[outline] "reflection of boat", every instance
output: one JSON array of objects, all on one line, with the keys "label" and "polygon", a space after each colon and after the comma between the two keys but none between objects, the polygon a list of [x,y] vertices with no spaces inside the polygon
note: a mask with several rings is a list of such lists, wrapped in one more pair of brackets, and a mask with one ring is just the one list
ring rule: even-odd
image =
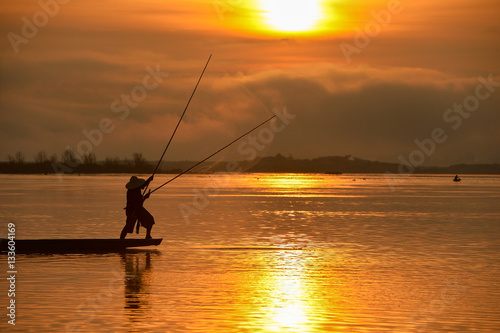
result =
[{"label": "reflection of boat", "polygon": [[[16,253],[88,253],[111,252],[119,252],[132,247],[138,247],[154,245],[160,245],[162,238],[157,239],[46,239],[24,240],[16,240],[13,242],[6,239],[0,239],[0,251],[5,252],[15,250]],[[13,248],[8,247],[13,244]]]}]

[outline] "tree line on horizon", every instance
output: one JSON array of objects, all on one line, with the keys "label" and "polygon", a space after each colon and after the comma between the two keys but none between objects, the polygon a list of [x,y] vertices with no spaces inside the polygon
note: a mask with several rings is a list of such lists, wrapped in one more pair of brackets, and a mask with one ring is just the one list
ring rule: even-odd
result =
[{"label": "tree line on horizon", "polygon": [[145,159],[141,153],[133,153],[131,159],[114,157],[106,157],[104,161],[97,161],[96,155],[92,152],[84,154],[81,158],[71,149],[66,149],[59,157],[55,154],[49,156],[45,151],[41,151],[35,154],[32,161],[28,161],[25,154],[19,151],[12,155],[7,155],[7,162],[0,162],[0,172],[5,173],[41,173],[45,174],[56,173],[120,173],[152,173],[155,167]]}]

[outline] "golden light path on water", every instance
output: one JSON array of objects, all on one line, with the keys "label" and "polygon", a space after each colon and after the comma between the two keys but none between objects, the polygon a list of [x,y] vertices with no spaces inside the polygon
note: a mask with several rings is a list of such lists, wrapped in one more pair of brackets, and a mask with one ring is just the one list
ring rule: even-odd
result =
[{"label": "golden light path on water", "polygon": [[266,291],[268,295],[262,297],[267,300],[267,304],[263,304],[261,312],[268,315],[260,319],[256,324],[261,327],[266,331],[273,332],[282,332],[286,331],[299,332],[311,332],[316,330],[319,323],[316,319],[318,318],[317,314],[321,313],[327,300],[325,293],[318,289],[322,281],[315,281],[315,276],[311,275],[309,264],[315,264],[309,258],[299,251],[276,252],[274,257],[275,263],[279,265],[280,269],[271,269],[263,274],[261,281],[262,289]]},{"label": "golden light path on water", "polygon": [[[189,328],[195,332],[224,327],[226,322],[232,327],[236,322],[239,332],[324,332],[326,327],[335,323],[328,318],[334,317],[342,321],[345,313],[349,316],[355,315],[342,307],[352,302],[343,298],[350,293],[345,290],[348,286],[341,282],[342,278],[333,273],[331,267],[325,266],[324,258],[316,257],[313,251],[288,250],[250,250],[242,249],[217,252],[210,252],[222,257],[221,263],[235,262],[237,269],[222,267],[208,267],[206,271],[193,274],[178,272],[171,272],[162,279],[155,281],[157,285],[167,284],[174,289],[181,289],[191,295],[197,295],[197,302],[192,304],[194,311],[189,313]],[[149,310],[154,318],[181,317],[185,315],[167,303],[159,304],[143,299],[144,303],[150,302]],[[207,320],[218,322],[217,326],[211,327],[207,326]],[[205,304],[204,309],[195,310],[197,304]],[[322,268],[331,268],[323,273]],[[148,293],[156,293],[152,288]],[[157,323],[150,323],[153,328]],[[236,331],[228,328],[228,332]],[[223,294],[224,300],[220,302]]]}]

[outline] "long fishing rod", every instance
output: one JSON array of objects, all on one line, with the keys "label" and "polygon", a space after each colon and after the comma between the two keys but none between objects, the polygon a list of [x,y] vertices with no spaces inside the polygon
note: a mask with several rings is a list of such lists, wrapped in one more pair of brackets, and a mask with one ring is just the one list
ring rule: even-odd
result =
[{"label": "long fishing rod", "polygon": [[[162,154],[152,174],[152,176],[154,176],[172,140],[184,116],[193,97],[201,80],[208,65],[211,59],[212,55],[211,53],[202,72],[190,97],[180,118]],[[143,193],[146,193],[147,188],[149,185],[145,188]]]},{"label": "long fishing rod", "polygon": [[274,116],[266,120],[257,126],[247,132],[231,142],[225,146],[209,156],[201,161],[197,163],[185,171],[179,174],[166,182],[153,190],[149,193],[152,193],[158,190],[169,183],[186,173],[193,169],[197,166],[201,164],[212,157],[230,146],[241,139],[242,138],[260,127],[271,120],[277,116],[275,114]]}]

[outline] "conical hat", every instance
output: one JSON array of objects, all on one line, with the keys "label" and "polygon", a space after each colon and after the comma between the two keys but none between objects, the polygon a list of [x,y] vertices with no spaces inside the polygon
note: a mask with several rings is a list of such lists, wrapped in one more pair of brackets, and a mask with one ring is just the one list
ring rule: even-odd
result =
[{"label": "conical hat", "polygon": [[135,176],[131,176],[130,180],[126,185],[125,187],[130,190],[140,188],[146,181],[145,179],[139,178]]}]

